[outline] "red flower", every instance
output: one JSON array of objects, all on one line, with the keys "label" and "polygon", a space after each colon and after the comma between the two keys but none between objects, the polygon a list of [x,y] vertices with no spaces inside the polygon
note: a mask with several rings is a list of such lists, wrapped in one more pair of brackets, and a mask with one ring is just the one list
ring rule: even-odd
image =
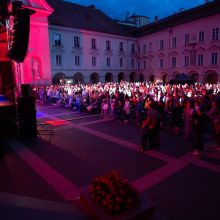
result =
[{"label": "red flower", "polygon": [[91,198],[96,201],[102,205],[111,213],[117,213],[125,209],[129,209],[133,207],[139,203],[139,196],[137,192],[134,187],[130,184],[129,183],[127,179],[123,178],[119,171],[111,171],[105,175],[98,177],[94,178],[90,187],[89,186],[89,191],[91,195]]}]

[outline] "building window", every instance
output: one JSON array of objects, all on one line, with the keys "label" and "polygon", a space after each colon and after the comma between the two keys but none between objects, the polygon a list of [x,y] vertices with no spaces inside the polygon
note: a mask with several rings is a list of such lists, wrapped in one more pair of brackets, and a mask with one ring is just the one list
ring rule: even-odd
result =
[{"label": "building window", "polygon": [[199,43],[204,43],[204,31],[200,31],[199,34]]},{"label": "building window", "polygon": [[185,34],[185,45],[186,47],[189,43],[189,34]]},{"label": "building window", "polygon": [[189,56],[185,56],[184,59],[184,66],[187,67],[189,66],[190,57]]},{"label": "building window", "polygon": [[80,66],[80,56],[75,56],[75,66]]},{"label": "building window", "polygon": [[198,66],[203,66],[204,55],[203,54],[199,54],[198,57]]},{"label": "building window", "polygon": [[172,48],[176,48],[176,37],[173,37],[172,40]]},{"label": "building window", "polygon": [[106,50],[111,50],[111,43],[108,39],[106,42]]},{"label": "building window", "polygon": [[96,57],[94,56],[92,56],[92,65],[95,66],[96,66]]},{"label": "building window", "polygon": [[152,50],[152,46],[153,48],[152,44],[153,45],[151,41],[149,44],[149,52],[153,51]]},{"label": "building window", "polygon": [[218,62],[217,61],[218,57],[218,53],[214,52],[216,53],[212,53],[211,58],[211,63],[212,65],[216,65]]},{"label": "building window", "polygon": [[132,57],[131,62],[131,68],[134,68],[135,64],[134,63],[134,59]]},{"label": "building window", "polygon": [[111,65],[111,58],[109,57],[108,56],[106,62],[107,60],[107,67],[110,67]]},{"label": "building window", "polygon": [[144,60],[143,66],[144,64],[144,69],[146,69],[146,60]]},{"label": "building window", "polygon": [[138,62],[138,70],[140,70],[141,65],[139,60]]},{"label": "building window", "polygon": [[61,46],[61,34],[55,34],[54,37],[54,45],[57,46]]},{"label": "building window", "polygon": [[78,36],[74,36],[74,47],[76,48],[80,48],[80,38]]},{"label": "building window", "polygon": [[62,63],[61,55],[56,55],[55,58],[56,60],[55,61],[57,66],[60,66]]},{"label": "building window", "polygon": [[124,47],[123,42],[120,42],[119,45],[119,51],[123,52],[122,51],[124,50],[123,45]]},{"label": "building window", "polygon": [[140,54],[140,46],[138,44],[138,54]]},{"label": "building window", "polygon": [[123,58],[120,58],[120,67],[123,67]]},{"label": "building window", "polygon": [[164,61],[161,57],[160,62],[160,68],[163,68],[163,65]]},{"label": "building window", "polygon": [[164,48],[164,41],[162,40],[160,40],[160,50],[163,50]]},{"label": "building window", "polygon": [[172,67],[176,67],[176,57],[172,57]]},{"label": "building window", "polygon": [[215,41],[219,40],[219,28],[213,28],[212,36],[212,40]]},{"label": "building window", "polygon": [[134,53],[135,51],[135,44],[131,44],[131,52]]},{"label": "building window", "polygon": [[146,54],[146,44],[144,44],[143,47],[143,53]]},{"label": "building window", "polygon": [[196,64],[196,50],[194,47],[192,50],[191,48],[190,55],[190,66],[195,66]]},{"label": "building window", "polygon": [[149,69],[152,69],[152,59],[150,59],[148,65],[149,63]]},{"label": "building window", "polygon": [[96,39],[92,38],[94,39],[91,39],[91,47],[92,49],[96,49]]}]

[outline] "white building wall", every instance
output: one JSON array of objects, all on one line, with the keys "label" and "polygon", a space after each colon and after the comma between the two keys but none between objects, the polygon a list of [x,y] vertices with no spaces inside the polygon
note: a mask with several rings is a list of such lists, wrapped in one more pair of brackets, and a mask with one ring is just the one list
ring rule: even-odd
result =
[{"label": "white building wall", "polygon": [[[49,26],[49,34],[51,54],[51,58],[52,76],[58,73],[63,73],[67,77],[72,77],[76,74],[79,73],[83,74],[85,83],[90,81],[90,75],[95,72],[99,74],[100,81],[105,82],[105,75],[109,72],[113,74],[113,80],[116,81],[118,80],[118,75],[121,71],[126,75],[126,79],[129,80],[129,76],[130,72],[134,71],[130,66],[130,52],[131,44],[136,42],[136,38],[129,38],[121,36],[117,36],[109,34],[90,31],[73,29],[64,27],[54,26]],[[54,34],[61,34],[61,46],[54,46]],[[57,67],[55,60],[56,53],[62,55],[62,65]],[[74,36],[80,36],[80,48],[74,48]],[[96,39],[96,43],[97,49],[91,49],[91,39]],[[76,55],[80,56],[80,66],[76,66],[74,60]],[[123,41],[124,49],[123,53],[119,53],[119,43]],[[111,43],[111,50],[109,51],[106,50],[106,42],[108,39]],[[97,62],[96,66],[92,66],[92,56],[95,56]],[[111,66],[107,67],[107,57],[111,57]],[[123,63],[123,67],[120,67],[119,62],[120,57],[124,58]]]},{"label": "white building wall", "polygon": [[[212,41],[212,36],[213,28],[220,28],[220,15],[213,16],[177,26],[161,31],[142,37],[138,40],[138,44],[141,46],[142,50],[140,57],[143,65],[143,59],[146,59],[148,64],[151,58],[152,60],[152,69],[148,65],[146,69],[142,69],[142,73],[149,79],[150,75],[154,75],[156,79],[162,79],[163,75],[167,74],[168,78],[166,79],[170,79],[174,77],[176,73],[184,73],[190,75],[193,73],[198,73],[198,81],[203,82],[209,72],[215,72],[218,76],[218,80],[220,80],[220,33],[218,37],[219,41]],[[190,54],[194,48],[196,57],[196,64],[187,66],[184,65],[184,59],[185,55],[190,55]],[[215,65],[211,65],[211,54],[214,52],[218,53],[218,63]],[[204,61],[203,66],[198,66],[198,54],[204,54]],[[204,30],[204,43],[199,43],[199,32]],[[189,45],[185,46],[185,34],[189,34]],[[172,67],[171,63],[172,61],[172,57],[176,57],[176,67]],[[164,67],[162,68],[159,67],[160,58],[164,58]],[[176,48],[173,48],[172,45],[173,37],[176,37]],[[164,49],[160,50],[160,40],[164,40]],[[146,42],[147,48],[147,52],[145,55],[143,52],[143,46]],[[152,43],[152,51],[149,51],[149,43]]]}]

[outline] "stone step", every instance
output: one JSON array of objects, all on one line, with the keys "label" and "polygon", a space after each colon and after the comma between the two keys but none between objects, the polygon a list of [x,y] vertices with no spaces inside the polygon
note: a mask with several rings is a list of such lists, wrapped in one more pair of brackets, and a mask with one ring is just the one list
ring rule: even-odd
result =
[{"label": "stone step", "polygon": [[25,220],[26,219],[37,220],[41,219],[42,220],[51,220],[49,219],[58,220],[68,220],[73,219],[82,220],[86,220],[91,219],[87,215],[83,213],[77,208],[73,204],[63,203],[32,198],[24,196],[17,195],[6,193],[0,193],[0,219],[8,219],[12,220],[16,219],[21,219]]}]

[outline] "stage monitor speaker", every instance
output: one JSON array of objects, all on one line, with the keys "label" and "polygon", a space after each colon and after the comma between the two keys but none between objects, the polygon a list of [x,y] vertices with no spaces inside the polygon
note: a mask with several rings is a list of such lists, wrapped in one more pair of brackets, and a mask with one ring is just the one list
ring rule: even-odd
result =
[{"label": "stage monitor speaker", "polygon": [[21,94],[23,97],[27,97],[31,95],[31,88],[30,84],[21,84]]},{"label": "stage monitor speaker", "polygon": [[36,115],[35,98],[32,96],[20,96],[19,98],[18,96],[17,113],[18,127],[19,131],[19,135],[22,137],[32,137],[37,135],[37,130]]}]

